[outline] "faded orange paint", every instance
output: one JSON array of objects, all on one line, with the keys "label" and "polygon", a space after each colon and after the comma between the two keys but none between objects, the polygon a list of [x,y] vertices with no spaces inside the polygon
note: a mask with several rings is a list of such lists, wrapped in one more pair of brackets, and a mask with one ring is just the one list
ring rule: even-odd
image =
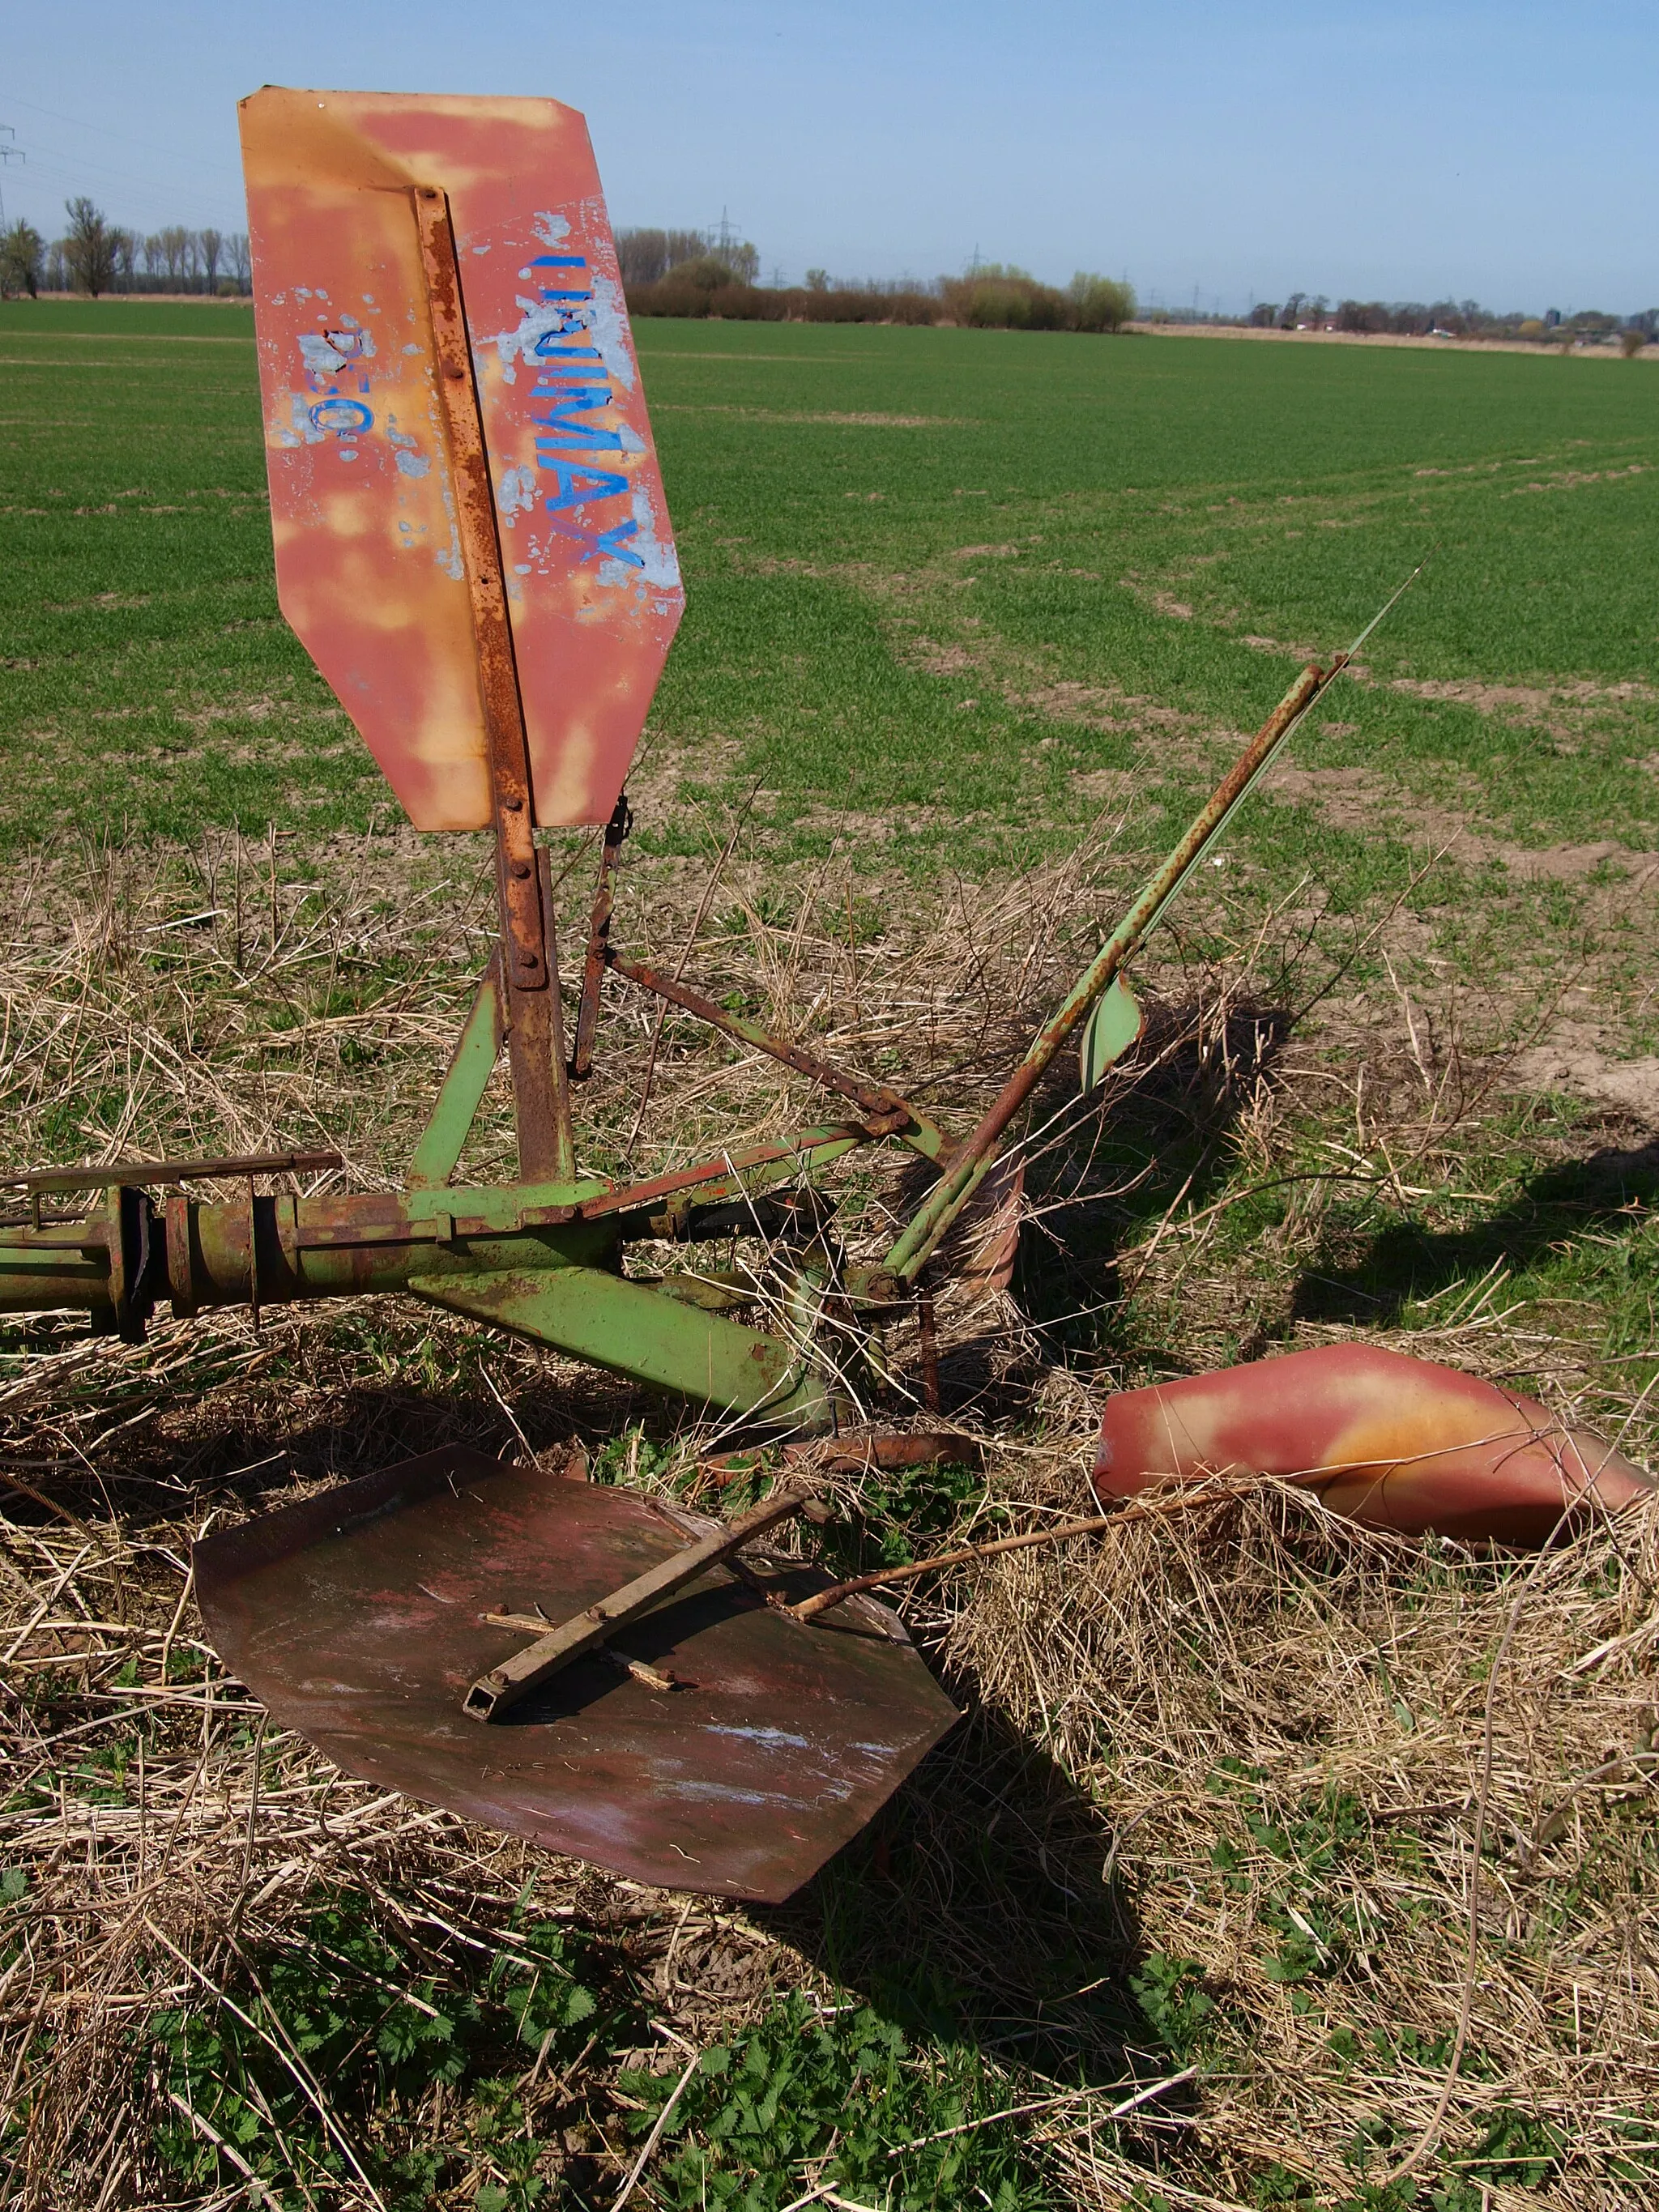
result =
[{"label": "faded orange paint", "polygon": [[1365,1344],[1326,1346],[1116,1395],[1107,1405],[1092,1484],[1102,1502],[1209,1472],[1238,1468],[1289,1480],[1316,1491],[1330,1510],[1401,1534],[1438,1534],[1534,1545],[1581,1510],[1613,1511],[1653,1495],[1653,1481],[1593,1432],[1563,1423],[1538,1402],[1463,1372]]},{"label": "faded orange paint", "polygon": [[684,601],[607,217],[583,117],[554,100],[297,91],[269,87],[241,103],[260,376],[280,605],[420,829],[472,830],[491,822],[487,750],[477,659],[412,192],[435,187],[448,198],[500,535],[539,823],[604,823],[614,808]]}]

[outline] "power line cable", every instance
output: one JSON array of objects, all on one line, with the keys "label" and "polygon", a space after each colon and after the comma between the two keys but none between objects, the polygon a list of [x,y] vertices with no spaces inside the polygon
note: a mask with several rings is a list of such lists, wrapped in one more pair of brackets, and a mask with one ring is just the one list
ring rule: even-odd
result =
[{"label": "power line cable", "polygon": [[[179,157],[175,148],[162,148],[151,142],[46,107],[9,93],[7,100],[15,106],[24,108],[76,129],[87,131],[175,159]],[[210,168],[221,176],[235,176],[240,186],[240,174],[231,164],[213,160],[198,161],[188,155],[185,157],[187,165]]]}]

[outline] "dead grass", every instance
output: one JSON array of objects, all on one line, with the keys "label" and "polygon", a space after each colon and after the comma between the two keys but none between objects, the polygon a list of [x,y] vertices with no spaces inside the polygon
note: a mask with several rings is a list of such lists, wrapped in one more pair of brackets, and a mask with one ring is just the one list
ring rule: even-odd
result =
[{"label": "dead grass", "polygon": [[[905,1614],[970,1716],[861,1842],[789,1908],[750,1913],[637,1888],[351,1781],[264,1717],[205,1647],[188,1579],[190,1540],[265,1503],[446,1440],[543,1454],[634,1431],[632,1479],[686,1492],[711,1429],[587,1371],[421,1311],[345,1304],[159,1325],[144,1348],[83,1340],[54,1321],[9,1332],[0,1356],[0,1604],[8,1794],[0,1818],[0,2140],[12,2203],[82,2207],[250,2202],[232,2142],[189,2188],[157,2148],[180,2111],[152,2025],[171,2011],[210,2025],[301,1946],[319,1898],[355,1897],[444,2005],[514,1947],[527,1914],[580,1931],[622,1998],[605,2037],[549,2066],[513,2060],[514,2109],[556,2204],[610,2204],[636,2153],[627,2066],[670,2072],[804,1992],[825,2019],[854,1995],[910,2008],[917,2067],[947,2046],[977,2051],[1056,2203],[1634,2208],[1654,2190],[1659,1984],[1650,1936],[1659,1522],[1622,1520],[1534,1560],[1365,1535],[1294,1491],[1235,1483],[1063,1555],[1028,1553],[909,1591]],[[1140,1056],[1098,1109],[1058,1084],[1039,1101],[1019,1302],[945,1297],[940,1323],[948,1408],[986,1457],[969,1494],[848,1489],[848,1522],[927,1547],[1083,1507],[1098,1393],[1121,1381],[1352,1332],[1297,1306],[1341,1204],[1360,1191],[1405,1214],[1432,1193],[1497,1188],[1507,1065],[1525,1041],[1507,1011],[1399,994],[1363,957],[1387,916],[1339,923],[1296,900],[1266,913],[1200,903],[1144,971],[1154,1013]],[[335,1142],[357,1187],[389,1182],[408,1150],[488,941],[482,854],[398,836],[296,854],[218,840],[192,854],[64,849],[13,873],[3,919],[3,1152],[21,1162]],[[964,1121],[1093,942],[1132,870],[1109,844],[1032,882],[940,887],[929,911],[896,917],[879,880],[840,860],[790,877],[737,860],[717,889],[689,974],[832,1055]],[[1639,1457],[1654,1445],[1649,1395],[1566,1302],[1542,1324],[1493,1271],[1366,1334],[1490,1375],[1520,1375]],[[517,2203],[512,2149],[431,2083],[418,2103],[365,2112],[350,2073],[312,2075],[297,2047],[281,2060],[338,2171],[290,2200],[355,2207],[388,2200],[362,2176],[393,2138],[442,2148],[440,2203]],[[783,1127],[804,1095],[773,1063],[716,1048],[671,1020],[630,1164],[643,1173]],[[618,997],[582,1109],[588,1164],[622,1165],[653,1016]],[[707,883],[700,867],[638,862],[625,878],[616,935],[644,956],[678,956]],[[843,1186],[849,1248],[874,1252],[911,1186],[898,1170],[853,1168]],[[1540,1124],[1527,1139],[1542,1164],[1581,1158],[1598,1136]],[[485,1176],[510,1165],[502,1100],[494,1099],[473,1164]],[[818,2185],[817,2169],[754,2203],[781,2207]],[[681,2203],[651,2167],[640,2201]]]}]

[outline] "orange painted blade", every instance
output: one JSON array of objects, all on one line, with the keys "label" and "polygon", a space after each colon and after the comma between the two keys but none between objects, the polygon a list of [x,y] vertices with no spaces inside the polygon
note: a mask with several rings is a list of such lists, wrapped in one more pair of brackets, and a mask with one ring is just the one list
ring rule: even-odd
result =
[{"label": "orange painted blade", "polygon": [[1315,1490],[1331,1510],[1396,1532],[1540,1545],[1567,1518],[1585,1510],[1613,1511],[1653,1497],[1655,1482],[1594,1433],[1564,1423],[1539,1403],[1478,1377],[1378,1346],[1351,1343],[1321,1346],[1119,1395],[1107,1403],[1092,1482],[1102,1502],[1217,1469],[1249,1470],[1291,1480]]},{"label": "orange painted blade", "polygon": [[421,830],[473,830],[490,821],[485,727],[412,192],[436,187],[448,196],[495,498],[539,822],[545,825],[604,823],[615,805],[684,601],[607,217],[583,117],[553,100],[299,91],[269,87],[240,104],[261,384],[280,605]]}]

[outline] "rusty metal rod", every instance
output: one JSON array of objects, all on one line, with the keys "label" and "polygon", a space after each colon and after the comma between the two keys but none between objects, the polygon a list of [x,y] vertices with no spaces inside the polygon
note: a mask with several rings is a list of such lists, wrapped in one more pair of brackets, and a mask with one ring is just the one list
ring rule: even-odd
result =
[{"label": "rusty metal rod", "polygon": [[462,1711],[470,1717],[484,1723],[499,1717],[543,1682],[711,1569],[730,1559],[747,1541],[802,1510],[814,1498],[822,1484],[807,1484],[779,1492],[730,1524],[663,1560],[614,1592],[542,1635],[520,1652],[474,1680],[462,1701]]},{"label": "rusty metal rod", "polygon": [[755,1146],[649,1181],[616,1188],[585,1200],[574,1210],[583,1219],[598,1220],[614,1214],[626,1214],[703,1185],[715,1184],[723,1198],[728,1189],[743,1191],[750,1170],[795,1163],[805,1171],[860,1145],[893,1132],[896,1115],[884,1125],[826,1124],[804,1132],[787,1143]]},{"label": "rusty metal rod", "polygon": [[1127,1504],[1109,1514],[969,1546],[921,1561],[890,1567],[836,1583],[792,1605],[780,1605],[775,1608],[802,1622],[810,1620],[851,1596],[915,1579],[927,1574],[1024,1549],[1081,1538],[1145,1519],[1162,1517],[1239,1493],[1237,1483],[1223,1486],[1212,1479],[1185,1486],[1176,1492]]},{"label": "rusty metal rod", "polygon": [[607,965],[632,982],[689,1012],[723,1033],[767,1054],[823,1087],[857,1103],[866,1114],[890,1125],[890,1117],[901,1115],[921,1129],[933,1126],[903,1098],[886,1087],[866,1085],[805,1050],[772,1036],[759,1024],[734,1014],[679,981],[612,951],[606,951]]},{"label": "rusty metal rod", "polygon": [[488,751],[504,972],[507,994],[507,1044],[513,1081],[520,1174],[526,1180],[568,1180],[574,1172],[574,1139],[558,1005],[559,981],[550,902],[534,841],[535,801],[526,727],[509,617],[499,528],[449,204],[441,190],[420,186],[411,193],[430,315],[441,401],[456,494],[455,521],[465,572]]},{"label": "rusty metal rod", "polygon": [[963,1547],[923,1560],[890,1568],[836,1583],[788,1607],[779,1607],[798,1620],[807,1621],[852,1596],[913,1579],[927,1573],[1047,1543],[1054,1543],[1102,1532],[1122,1516],[1119,1515],[1095,1518]]},{"label": "rusty metal rod", "polygon": [[631,811],[625,793],[619,797],[605,830],[590,923],[569,1071],[572,1081],[586,1081],[591,1073],[614,897],[614,875],[620,848],[633,826]]},{"label": "rusty metal rod", "polygon": [[1351,657],[1345,653],[1327,671],[1308,665],[1193,821],[1180,842],[1146,884],[1057,1012],[1039,1031],[1024,1058],[970,1136],[952,1153],[951,1165],[911,1220],[884,1261],[889,1270],[913,1281],[987,1173],[1003,1133],[1066,1044],[1131,957],[1302,716]]}]

